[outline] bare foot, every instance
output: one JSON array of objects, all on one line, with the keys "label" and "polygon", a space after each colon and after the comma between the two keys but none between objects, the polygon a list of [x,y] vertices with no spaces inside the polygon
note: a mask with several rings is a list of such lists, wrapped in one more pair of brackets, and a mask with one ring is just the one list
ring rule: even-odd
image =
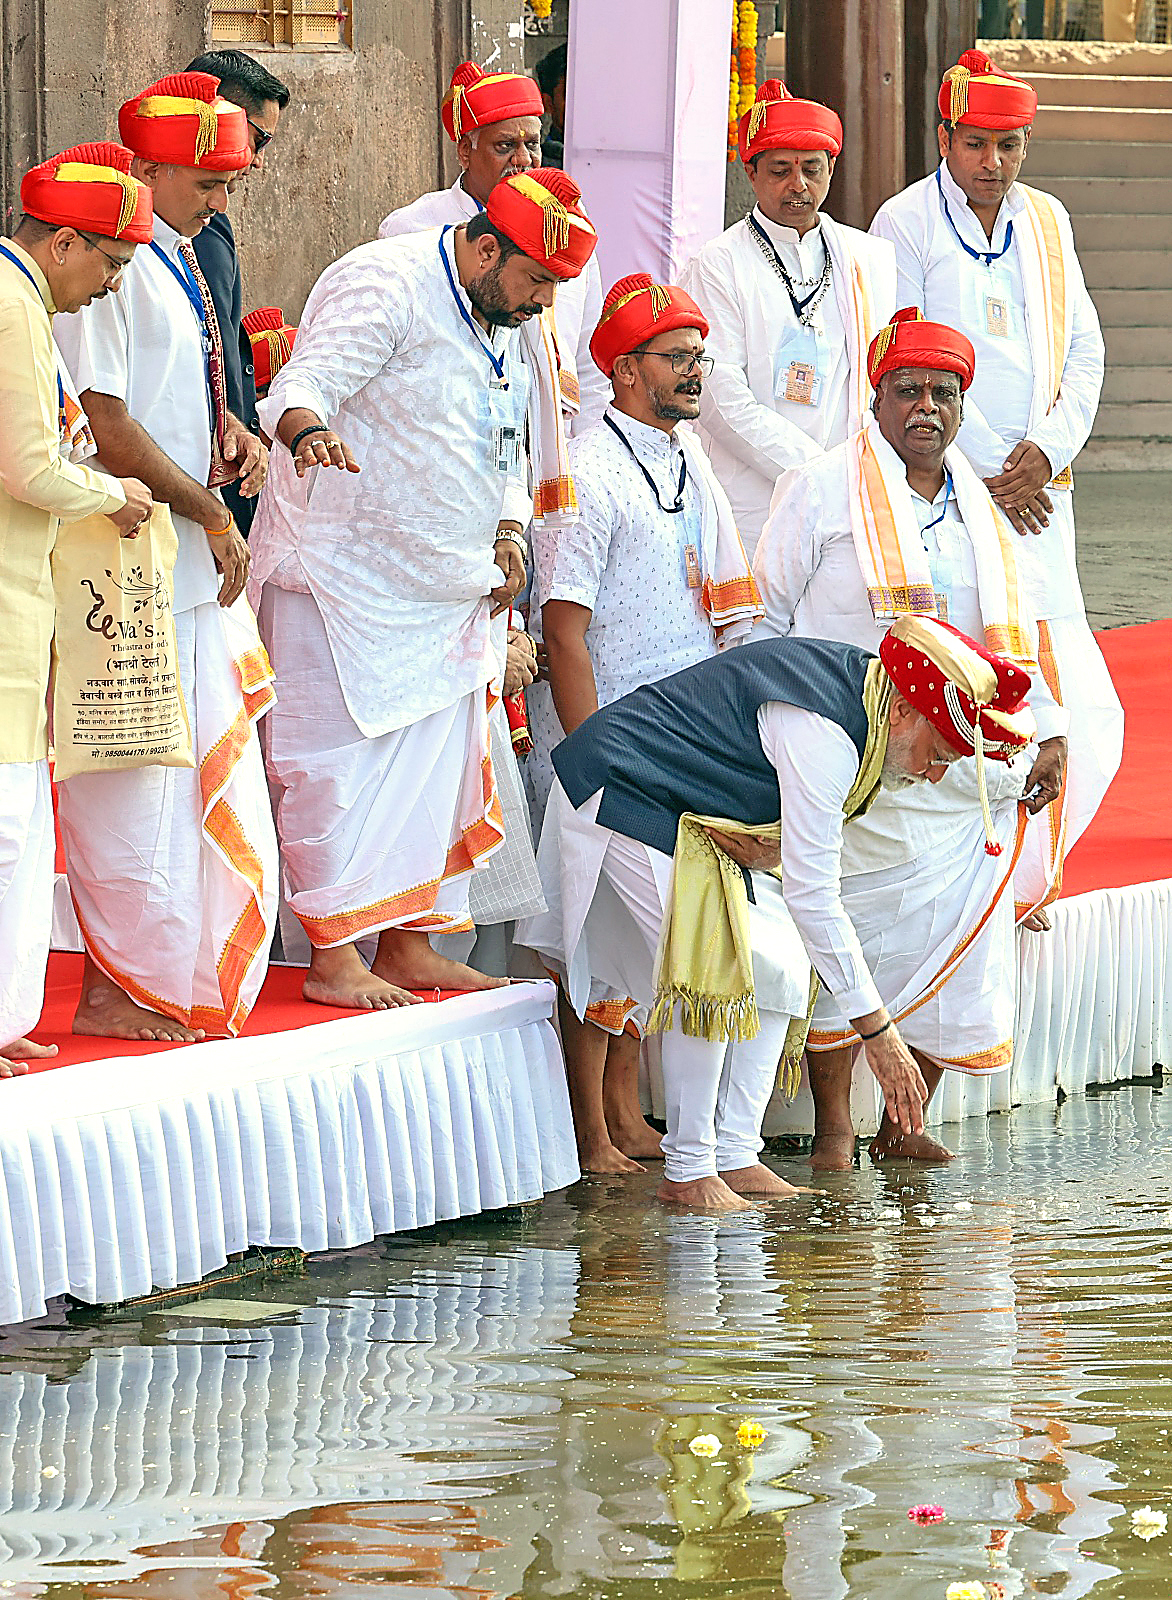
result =
[{"label": "bare foot", "polygon": [[302,994],[306,1001],[338,1008],[370,1011],[395,1008],[422,1003],[419,997],[384,980],[362,967],[362,977],[318,977],[311,973],[303,983]]},{"label": "bare foot", "polygon": [[105,978],[97,978],[84,985],[72,1026],[72,1033],[80,1035],[126,1039],[134,1041],[189,1043],[202,1041],[205,1037],[204,1030],[190,1028],[160,1014],[139,1006],[117,986]]},{"label": "bare foot", "polygon": [[579,1164],[582,1172],[597,1173],[624,1174],[646,1170],[608,1140],[599,1139],[579,1142]]},{"label": "bare foot", "polygon": [[810,1158],[811,1169],[818,1171],[851,1171],[855,1163],[856,1138],[853,1130],[849,1132],[815,1133]]},{"label": "bare foot", "polygon": [[663,1160],[661,1145],[662,1135],[641,1117],[636,1120],[612,1118],[608,1113],[606,1119],[608,1129],[614,1145],[628,1156],[636,1159]]},{"label": "bare foot", "polygon": [[819,1193],[824,1192],[805,1187],[798,1187],[789,1183],[763,1163],[759,1162],[744,1168],[720,1171],[719,1176],[729,1188],[739,1195],[753,1194],[771,1196],[777,1198],[790,1196],[801,1193]]},{"label": "bare foot", "polygon": [[954,1159],[954,1153],[925,1133],[917,1134],[905,1134],[901,1132],[881,1130],[869,1147],[869,1153],[873,1161],[896,1159],[941,1163],[945,1163]]},{"label": "bare foot", "polygon": [[58,1046],[40,1044],[26,1037],[22,1037],[5,1046],[3,1050],[3,1057],[10,1062],[45,1059],[55,1057],[58,1053]]},{"label": "bare foot", "polygon": [[1046,913],[1042,908],[1038,908],[1022,919],[1018,925],[1026,931],[1037,932],[1050,932],[1052,925]]},{"label": "bare foot", "polygon": [[508,979],[488,976],[464,964],[443,956],[433,949],[426,935],[413,930],[387,929],[380,935],[378,951],[372,965],[372,971],[387,982],[412,990],[425,991],[435,989],[446,990],[481,991],[507,986]]},{"label": "bare foot", "polygon": [[[29,1069],[25,1061],[15,1056],[8,1056],[0,1055],[0,1079],[11,1078],[27,1074]],[[14,1047],[5,1047],[10,1049]]]},{"label": "bare foot", "polygon": [[752,1209],[750,1203],[738,1196],[720,1176],[710,1176],[680,1183],[664,1177],[655,1195],[662,1203],[710,1213],[736,1212]]}]

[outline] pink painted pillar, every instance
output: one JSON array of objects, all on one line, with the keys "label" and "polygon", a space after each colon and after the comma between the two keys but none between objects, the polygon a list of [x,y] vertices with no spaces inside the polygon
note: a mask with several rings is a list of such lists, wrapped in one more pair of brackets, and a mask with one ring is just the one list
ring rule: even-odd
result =
[{"label": "pink painted pillar", "polygon": [[584,202],[599,235],[598,253],[604,289],[634,270],[648,272],[659,282],[674,282],[699,248],[723,229],[732,0],[591,0],[571,6],[570,22],[565,165],[582,189]]}]

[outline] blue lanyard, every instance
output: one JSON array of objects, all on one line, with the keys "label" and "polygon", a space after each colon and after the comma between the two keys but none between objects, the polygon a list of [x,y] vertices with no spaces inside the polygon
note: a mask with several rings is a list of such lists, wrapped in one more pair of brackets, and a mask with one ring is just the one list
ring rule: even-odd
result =
[{"label": "blue lanyard", "polygon": [[1013,224],[1011,219],[1007,225],[1005,243],[1000,251],[981,252],[970,246],[962,237],[951,214],[944,192],[939,167],[935,175],[943,211],[956,238],[962,248],[972,259],[977,260],[988,266],[1001,259],[1011,247],[1013,235]]},{"label": "blue lanyard", "polygon": [[[32,284],[43,304],[43,299],[35,278],[25,265],[0,242],[0,253],[14,265]],[[63,383],[58,365],[56,374],[59,410],[59,426],[63,435],[66,427],[65,400]],[[57,359],[59,364],[60,358],[58,354]]]},{"label": "blue lanyard", "polygon": [[150,248],[168,269],[179,284],[191,304],[200,324],[205,340],[208,338],[207,320],[203,298],[198,285],[187,263],[181,256],[179,265],[161,249],[157,242],[150,240]]},{"label": "blue lanyard", "polygon": [[444,247],[444,237],[453,230],[450,224],[443,231],[438,242],[439,251],[449,286],[458,311],[462,319],[471,331],[476,341],[487,357],[498,381],[507,389],[508,385],[504,378],[505,364],[505,355],[498,358],[492,350],[485,342],[481,331],[471,316],[462,298]]},{"label": "blue lanyard", "polygon": [[953,479],[950,471],[946,468],[944,488],[944,503],[940,514],[922,528],[921,533],[922,539],[933,528],[942,523],[947,514],[949,500],[953,493]]}]

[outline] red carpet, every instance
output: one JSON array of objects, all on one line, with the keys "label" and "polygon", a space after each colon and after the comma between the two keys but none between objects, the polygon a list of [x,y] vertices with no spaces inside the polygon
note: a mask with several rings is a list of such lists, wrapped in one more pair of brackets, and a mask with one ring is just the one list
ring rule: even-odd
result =
[{"label": "red carpet", "polygon": [[1172,620],[1098,632],[1097,637],[1125,709],[1126,723],[1124,753],[1121,767],[1093,823],[1066,860],[1063,896],[1172,877],[1172,741],[1169,737],[1167,697],[1172,681]]},{"label": "red carpet", "polygon": [[[41,1022],[32,1036],[38,1043],[58,1045],[58,1056],[30,1064],[33,1072],[118,1055],[132,1055],[189,1048],[183,1045],[108,1040],[73,1036],[70,1029],[79,993],[83,959],[81,955],[57,952],[50,955],[45,1002]],[[244,1036],[279,1032],[366,1013],[308,1004],[301,997],[303,969],[273,966],[268,973],[257,1005],[243,1030]],[[448,998],[451,991],[431,991],[421,997],[426,1001]]]}]

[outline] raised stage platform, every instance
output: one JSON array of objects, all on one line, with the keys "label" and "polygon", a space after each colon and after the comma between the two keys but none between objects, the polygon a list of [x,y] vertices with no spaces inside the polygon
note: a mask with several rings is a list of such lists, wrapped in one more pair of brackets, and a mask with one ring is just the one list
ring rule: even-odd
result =
[{"label": "raised stage platform", "polygon": [[578,1179],[579,1173],[560,1049],[552,1023],[554,985],[539,981],[370,1015],[335,1012],[300,1001],[300,970],[274,967],[242,1038],[190,1046],[130,1044],[75,1038],[67,1032],[78,990],[80,956],[54,954],[40,1041],[58,1043],[61,1055],[27,1077],[3,1083],[4,1115],[0,1127],[0,1325],[43,1315],[47,1300],[66,1293],[91,1304],[116,1302],[199,1280],[251,1246],[292,1247],[308,1252],[351,1246],[384,1234],[537,1199]]}]

